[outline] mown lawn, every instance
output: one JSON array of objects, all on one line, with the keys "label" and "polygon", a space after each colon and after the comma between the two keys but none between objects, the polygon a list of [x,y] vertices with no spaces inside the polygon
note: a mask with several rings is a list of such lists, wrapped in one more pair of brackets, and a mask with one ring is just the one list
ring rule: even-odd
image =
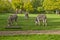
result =
[{"label": "mown lawn", "polygon": [[36,34],[32,35],[21,35],[9,36],[0,36],[0,40],[60,40],[60,35],[48,34],[50,35],[46,34],[43,34],[39,35]]},{"label": "mown lawn", "polygon": [[47,19],[48,25],[46,26],[40,25],[42,26],[38,25],[40,26],[35,25],[34,20],[35,22],[35,17],[39,14],[29,14],[29,19],[27,21],[24,17],[24,14],[18,14],[19,18],[18,16],[18,23],[17,21],[18,25],[13,24],[15,25],[13,26],[19,26],[19,28],[17,29],[18,28],[12,29],[14,28],[8,29],[6,29],[7,25],[7,19],[10,14],[10,13],[5,14],[1,13],[3,14],[0,13],[0,30],[56,30],[60,30],[60,16],[59,16],[55,14],[45,14],[47,15]]}]

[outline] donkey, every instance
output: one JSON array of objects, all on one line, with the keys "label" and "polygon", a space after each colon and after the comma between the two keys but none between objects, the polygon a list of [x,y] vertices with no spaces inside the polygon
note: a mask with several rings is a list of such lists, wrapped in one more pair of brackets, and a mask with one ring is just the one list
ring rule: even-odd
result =
[{"label": "donkey", "polygon": [[[11,26],[14,22],[17,22],[17,18],[18,18],[17,14],[13,14],[9,16],[8,19],[8,26]],[[18,23],[16,23],[16,24],[17,24]]]},{"label": "donkey", "polygon": [[40,25],[41,20],[42,21],[44,26],[47,25],[47,18],[45,14],[40,14],[36,17],[35,22],[35,24]]},{"label": "donkey", "polygon": [[26,10],[25,15],[25,19],[28,19],[29,18],[29,14]]}]

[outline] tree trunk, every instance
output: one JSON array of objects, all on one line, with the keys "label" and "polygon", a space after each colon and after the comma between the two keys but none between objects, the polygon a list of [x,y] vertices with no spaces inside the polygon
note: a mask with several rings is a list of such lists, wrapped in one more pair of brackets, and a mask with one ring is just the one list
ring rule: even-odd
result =
[{"label": "tree trunk", "polygon": [[56,14],[59,14],[59,12],[60,11],[56,10]]}]

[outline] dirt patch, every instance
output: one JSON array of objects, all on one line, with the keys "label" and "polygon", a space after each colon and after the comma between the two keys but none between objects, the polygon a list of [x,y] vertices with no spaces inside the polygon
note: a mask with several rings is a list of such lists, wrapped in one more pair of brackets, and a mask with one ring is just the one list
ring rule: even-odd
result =
[{"label": "dirt patch", "polygon": [[27,31],[0,31],[0,36],[9,35],[19,35],[24,34],[22,35],[33,34],[60,34],[60,30],[39,30],[41,31],[37,30],[29,30]]}]

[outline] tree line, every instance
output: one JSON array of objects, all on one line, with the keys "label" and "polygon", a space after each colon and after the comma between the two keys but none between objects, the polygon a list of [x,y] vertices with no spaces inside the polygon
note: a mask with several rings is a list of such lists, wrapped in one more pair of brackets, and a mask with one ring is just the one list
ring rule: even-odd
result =
[{"label": "tree line", "polygon": [[17,9],[21,11],[28,11],[32,13],[37,13],[38,11],[38,13],[42,12],[51,13],[56,13],[56,14],[60,13],[60,0],[0,0],[0,12],[14,12],[16,8]]}]

